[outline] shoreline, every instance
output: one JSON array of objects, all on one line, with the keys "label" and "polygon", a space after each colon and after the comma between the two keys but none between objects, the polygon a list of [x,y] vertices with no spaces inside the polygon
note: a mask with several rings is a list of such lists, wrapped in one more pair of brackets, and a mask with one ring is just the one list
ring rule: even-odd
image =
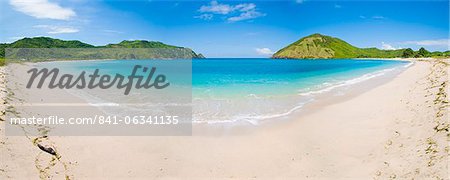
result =
[{"label": "shoreline", "polygon": [[[5,137],[3,150],[2,176],[17,178],[49,177],[56,178],[70,177],[81,179],[94,177],[169,178],[177,178],[186,177],[198,179],[223,178],[256,178],[268,179],[279,177],[300,179],[307,178],[372,178],[376,179],[397,178],[448,178],[447,166],[448,160],[447,122],[443,121],[448,117],[446,99],[449,65],[447,60],[418,61],[400,74],[376,86],[350,96],[315,104],[312,111],[305,114],[295,116],[296,120],[251,128],[252,133],[240,133],[241,129],[234,130],[224,129],[225,133],[215,136],[204,136],[205,128],[194,128],[195,136],[171,137],[85,137],[75,136],[69,137],[53,136],[38,139],[39,143],[48,144],[56,149],[61,158],[53,160],[51,156],[39,150],[36,146],[23,136]],[[45,170],[46,163],[55,161],[54,165]],[[44,174],[40,172],[38,167],[44,169]]]},{"label": "shoreline", "polygon": [[[299,115],[298,111],[303,111],[301,110],[305,108],[302,106],[308,106],[312,102],[319,101],[328,95],[333,95],[334,91],[345,89],[351,89],[367,81],[371,81],[379,79],[390,79],[393,77],[389,73],[399,74],[396,72],[383,72],[388,69],[384,69],[380,70],[377,70],[373,72],[367,73],[360,76],[345,80],[334,85],[327,87],[322,87],[318,89],[314,89],[310,91],[297,94],[301,96],[310,96],[314,100],[305,102],[303,105],[291,107],[289,111],[277,112],[279,114],[268,114],[267,116],[274,116],[257,120],[253,120],[256,121],[254,125],[258,125],[261,120],[261,123],[268,123],[265,121],[276,121],[277,118],[285,118],[293,114]],[[252,124],[251,120],[236,120],[224,120],[224,122],[210,122],[198,121],[193,123],[194,125],[199,124],[206,124],[210,125],[217,124],[225,124],[226,126],[245,125]],[[87,104],[91,104],[88,99],[82,98],[74,95],[74,94],[62,92],[57,96],[64,96],[70,102],[75,101],[78,105]],[[394,68],[389,68],[394,70],[392,71],[399,71],[400,68],[403,71],[409,66],[413,64],[413,62],[409,61],[407,62],[411,62],[405,65],[400,65]],[[345,82],[356,80],[368,75],[371,76],[376,74],[376,77],[367,77],[369,78],[354,83],[348,84]],[[34,63],[28,63],[24,65],[32,66],[35,64],[48,63],[52,62],[36,62]],[[349,94],[361,93],[363,90],[358,91],[360,92],[353,92]],[[108,61],[106,60],[88,60],[91,61]],[[46,96],[46,93],[41,93],[40,96]],[[300,95],[301,94],[308,94],[310,93],[315,95]],[[367,83],[371,88],[376,87],[369,85],[372,83]],[[21,97],[24,99],[29,99],[29,97]],[[54,62],[65,62],[63,61],[51,61]],[[16,79],[17,81],[21,81],[23,79]],[[95,107],[100,111],[102,110],[98,107]],[[33,101],[38,101],[37,99],[33,99]],[[74,103],[70,103],[69,105],[74,105]],[[370,88],[365,88],[363,89],[367,90]],[[105,102],[105,104],[109,104],[109,102]],[[55,103],[63,105],[65,105],[61,103]],[[316,92],[318,91],[325,91],[323,92]],[[380,60],[378,59],[371,59],[374,60]],[[383,73],[380,76],[379,73]],[[388,77],[382,77],[384,76],[390,76]]]},{"label": "shoreline", "polygon": [[[308,91],[313,95],[304,95],[312,99],[305,102],[301,105],[292,107],[287,111],[280,112],[279,116],[255,120],[258,122],[250,122],[245,120],[241,120],[220,122],[194,122],[194,125],[201,128],[203,132],[210,132],[202,135],[215,135],[213,136],[221,135],[227,128],[226,133],[235,128],[238,133],[242,133],[246,129],[251,129],[248,131],[252,131],[262,126],[270,126],[279,124],[288,123],[306,115],[316,111],[315,107],[333,104],[351,99],[365,92],[389,82],[402,73],[407,70],[410,66],[414,66],[414,62],[411,63],[401,67],[397,67],[391,71],[385,72],[386,69],[374,71],[351,79],[345,80],[344,82],[352,81],[368,75],[376,75],[376,76],[351,84],[345,84],[341,83],[334,86]],[[325,91],[323,92],[315,93],[319,91]],[[210,129],[208,131],[204,129]]]}]

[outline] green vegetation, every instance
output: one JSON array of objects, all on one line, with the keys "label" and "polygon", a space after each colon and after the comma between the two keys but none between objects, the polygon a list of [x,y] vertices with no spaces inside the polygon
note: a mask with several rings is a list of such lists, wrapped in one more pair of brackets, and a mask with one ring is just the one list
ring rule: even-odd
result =
[{"label": "green vegetation", "polygon": [[199,59],[205,58],[205,56],[203,54],[199,53],[198,56]]},{"label": "green vegetation", "polygon": [[[5,51],[6,48],[69,48],[80,49],[78,50],[67,50],[66,54],[64,54],[60,51],[48,49],[48,50],[39,50],[34,51],[29,49],[16,50],[12,49],[10,52],[9,57],[18,57],[35,58],[38,56],[42,58],[52,58],[59,59],[57,58],[74,59],[87,59],[91,58],[104,59],[110,59],[121,58],[126,59],[141,58],[176,58],[181,57],[204,58],[202,54],[197,54],[189,48],[180,47],[169,45],[159,42],[141,40],[129,41],[123,41],[117,44],[109,44],[105,46],[96,46],[74,40],[70,41],[63,40],[46,37],[37,37],[33,38],[24,38],[9,44],[4,43],[0,44],[0,65],[4,65]],[[117,49],[113,50],[113,48],[150,48],[148,49],[121,50]],[[32,54],[37,52],[41,54]]]},{"label": "green vegetation", "polygon": [[422,57],[429,57],[430,54],[431,53],[424,48],[422,47],[418,50],[417,55],[417,56]]},{"label": "green vegetation", "polygon": [[4,58],[5,56],[5,48],[7,48],[8,44],[1,43],[0,46],[0,59]]},{"label": "green vegetation", "polygon": [[436,52],[431,53],[426,50],[422,47],[418,52],[414,52],[411,48],[406,49],[390,50],[382,50],[375,48],[359,48],[352,45],[340,39],[333,37],[323,35],[319,34],[315,34],[302,38],[299,40],[276,52],[273,56],[273,58],[290,58],[294,59],[317,58],[377,58],[416,57],[449,56],[450,53],[446,53]]},{"label": "green vegetation", "polygon": [[402,56],[404,58],[414,57],[415,52],[410,48],[408,48],[404,50]]},{"label": "green vegetation", "polygon": [[95,46],[78,41],[72,40],[73,41],[68,41],[50,38],[48,37],[37,37],[33,38],[24,38],[16,41],[6,46],[9,48],[91,48],[95,47]]},{"label": "green vegetation", "polygon": [[170,45],[167,45],[163,43],[154,41],[139,40],[129,41],[125,40],[117,44],[109,44],[105,46],[101,46],[99,47],[110,48],[181,48],[179,47],[174,46]]},{"label": "green vegetation", "polygon": [[[161,42],[153,41],[139,40],[129,41],[125,40],[117,44],[109,44],[105,46],[97,46],[100,48],[151,48],[155,50],[153,51],[157,51],[167,53],[169,53],[165,51],[169,49],[175,50],[179,50],[179,52],[186,53],[185,57],[199,58],[206,58],[201,54],[196,54],[195,52],[188,48],[174,46],[172,45],[168,45]],[[170,57],[170,55],[167,55],[167,57]],[[179,56],[174,56],[177,57],[181,57]]]},{"label": "green vegetation", "polygon": [[415,52],[410,48],[404,49],[404,51],[402,57],[407,58],[417,58],[426,57],[441,58],[450,57],[450,51],[442,52],[437,51],[433,52],[430,52],[425,49],[426,48],[421,47],[417,52]]}]

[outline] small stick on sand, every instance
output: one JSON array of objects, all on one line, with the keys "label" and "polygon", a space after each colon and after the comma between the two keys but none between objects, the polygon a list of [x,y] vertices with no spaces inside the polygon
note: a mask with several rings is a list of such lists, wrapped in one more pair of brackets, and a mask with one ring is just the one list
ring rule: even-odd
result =
[{"label": "small stick on sand", "polygon": [[52,155],[56,156],[56,152],[53,148],[49,147],[45,147],[39,144],[37,144],[38,148],[41,149],[41,150],[46,152]]}]

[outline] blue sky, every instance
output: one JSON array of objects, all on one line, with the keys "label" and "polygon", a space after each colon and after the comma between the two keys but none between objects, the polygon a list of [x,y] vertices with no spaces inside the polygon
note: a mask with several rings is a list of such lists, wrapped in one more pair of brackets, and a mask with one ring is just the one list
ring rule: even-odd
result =
[{"label": "blue sky", "polygon": [[128,1],[114,0],[110,1],[102,0],[0,0],[1,42],[12,42],[23,37],[45,36],[69,40],[77,40],[96,45],[103,45],[109,43],[117,43],[123,40],[143,39],[163,42],[167,44],[188,47],[208,57],[269,57],[272,53],[304,36],[315,33],[319,33],[338,37],[358,47],[374,47],[386,49],[392,49],[409,47],[416,49],[422,46],[430,50],[448,50],[449,28],[449,1],[443,1],[366,1],[334,1],[294,0],[272,1],[255,0],[239,1],[209,1],[138,0]]}]

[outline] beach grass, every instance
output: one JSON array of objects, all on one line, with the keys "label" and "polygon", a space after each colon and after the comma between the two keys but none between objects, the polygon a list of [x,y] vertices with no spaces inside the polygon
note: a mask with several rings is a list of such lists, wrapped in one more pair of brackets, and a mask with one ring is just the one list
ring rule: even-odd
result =
[{"label": "beach grass", "polygon": [[5,59],[4,58],[0,58],[0,66],[4,66],[6,63],[5,64]]}]

